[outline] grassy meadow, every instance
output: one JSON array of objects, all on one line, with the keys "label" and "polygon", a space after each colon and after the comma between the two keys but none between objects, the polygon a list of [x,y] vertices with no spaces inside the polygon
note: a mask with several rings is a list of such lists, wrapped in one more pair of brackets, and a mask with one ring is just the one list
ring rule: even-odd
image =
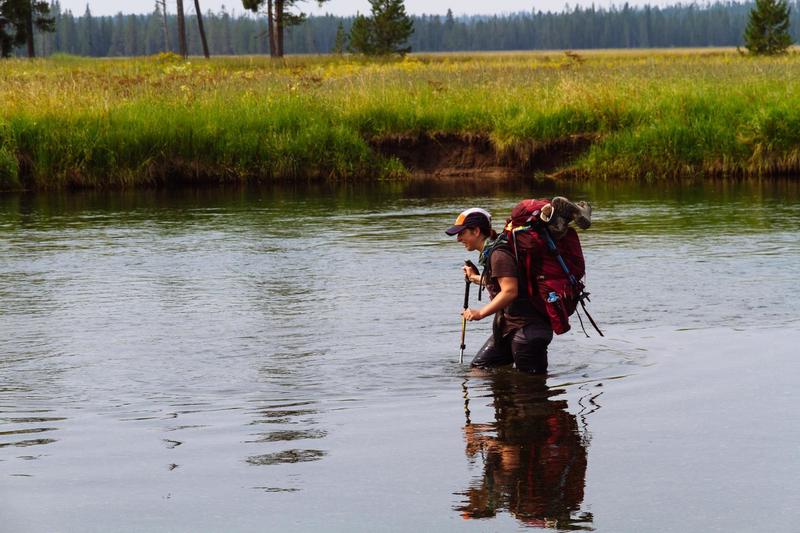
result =
[{"label": "grassy meadow", "polygon": [[587,150],[565,164],[557,176],[586,179],[661,179],[760,176],[800,173],[800,83],[800,54],[755,59],[741,56],[734,50],[676,50],[446,54],[417,54],[393,61],[371,61],[345,56],[308,56],[274,60],[264,57],[193,58],[186,63],[172,56],[123,59],[84,59],[67,56],[33,60],[17,59],[0,61],[0,190],[266,180],[357,180],[401,178],[409,174],[401,162],[374,151],[375,141],[390,138],[417,139],[446,134],[465,138],[488,137],[500,156],[520,162],[541,150],[575,136],[593,139]]}]

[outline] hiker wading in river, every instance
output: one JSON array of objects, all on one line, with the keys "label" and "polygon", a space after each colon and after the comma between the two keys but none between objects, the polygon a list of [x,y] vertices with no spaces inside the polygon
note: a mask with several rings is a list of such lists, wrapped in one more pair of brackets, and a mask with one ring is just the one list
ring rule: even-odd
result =
[{"label": "hiker wading in river", "polygon": [[493,332],[472,361],[470,366],[478,368],[491,368],[514,363],[518,370],[531,373],[546,373],[548,365],[547,350],[553,336],[553,331],[548,317],[532,305],[524,291],[519,288],[517,264],[513,253],[492,228],[490,214],[481,208],[471,208],[459,214],[453,226],[445,231],[450,236],[456,235],[466,250],[479,252],[479,263],[484,270],[483,274],[468,266],[463,266],[463,273],[471,282],[485,287],[490,297],[490,303],[479,309],[466,308],[462,315],[469,321],[476,321],[494,315]]}]

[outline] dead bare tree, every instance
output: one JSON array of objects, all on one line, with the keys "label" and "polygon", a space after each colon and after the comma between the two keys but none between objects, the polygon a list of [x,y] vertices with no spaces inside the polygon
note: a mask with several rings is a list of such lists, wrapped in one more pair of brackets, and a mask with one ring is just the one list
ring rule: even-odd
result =
[{"label": "dead bare tree", "polygon": [[202,15],[199,0],[194,0],[195,9],[197,18],[199,32],[205,58],[209,59],[210,55],[203,23]]},{"label": "dead bare tree", "polygon": [[166,0],[156,0],[156,10],[162,14],[163,25],[164,39],[164,51],[166,52],[170,50],[169,42],[169,38],[168,23],[166,5]]},{"label": "dead bare tree", "polygon": [[275,12],[276,42],[277,57],[284,57],[284,14],[285,16],[284,7],[284,0],[275,0]]},{"label": "dead bare tree", "polygon": [[[291,11],[300,3],[308,0],[242,0],[242,3],[245,8],[256,13],[262,12],[262,9],[265,3],[268,20],[268,32],[270,48],[270,55],[273,57],[283,57],[284,53],[284,32],[286,28],[300,24],[305,20],[306,16],[303,12],[298,13]],[[320,6],[330,0],[314,0]]]},{"label": "dead bare tree", "polygon": [[277,49],[275,37],[276,36],[275,23],[273,8],[273,0],[268,0],[268,36],[270,48],[270,53],[271,57],[277,57]]},{"label": "dead bare tree", "polygon": [[179,50],[180,55],[185,58],[188,57],[187,43],[186,38],[185,17],[184,15],[183,0],[177,0],[177,16],[178,28]]}]

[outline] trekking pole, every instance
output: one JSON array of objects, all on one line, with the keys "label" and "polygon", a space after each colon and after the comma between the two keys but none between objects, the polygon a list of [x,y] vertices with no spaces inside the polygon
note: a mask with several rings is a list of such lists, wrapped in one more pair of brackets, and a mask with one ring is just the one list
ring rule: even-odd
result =
[{"label": "trekking pole", "polygon": [[[463,365],[463,359],[465,347],[466,319],[466,317],[462,315],[462,326],[461,339],[459,363]],[[469,279],[468,275],[465,275],[465,291],[463,309],[465,312],[468,308],[469,304],[469,293],[471,281]],[[474,264],[470,261],[466,259],[465,264],[469,268],[477,270]]]},{"label": "trekking pole", "polygon": [[[462,326],[461,337],[460,352],[459,363],[463,365],[463,359],[465,347],[465,341],[466,325],[467,321],[465,316],[462,314]],[[469,291],[471,282],[467,277],[465,280],[465,293],[463,310],[466,311],[468,308]]]}]

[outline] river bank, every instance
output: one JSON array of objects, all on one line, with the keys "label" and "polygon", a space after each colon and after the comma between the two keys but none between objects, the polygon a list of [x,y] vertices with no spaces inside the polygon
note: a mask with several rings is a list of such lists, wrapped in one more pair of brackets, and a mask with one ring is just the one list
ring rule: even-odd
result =
[{"label": "river bank", "polygon": [[127,187],[195,183],[244,183],[284,180],[353,181],[406,178],[411,176],[540,177],[599,180],[614,179],[651,180],[720,177],[759,177],[795,174],[800,170],[800,94],[791,82],[800,72],[800,55],[763,59],[741,57],[735,50],[553,52],[415,55],[396,61],[367,61],[343,56],[293,57],[279,63],[260,57],[179,60],[171,56],[130,59],[85,59],[70,57],[3,61],[0,70],[0,190]]}]

